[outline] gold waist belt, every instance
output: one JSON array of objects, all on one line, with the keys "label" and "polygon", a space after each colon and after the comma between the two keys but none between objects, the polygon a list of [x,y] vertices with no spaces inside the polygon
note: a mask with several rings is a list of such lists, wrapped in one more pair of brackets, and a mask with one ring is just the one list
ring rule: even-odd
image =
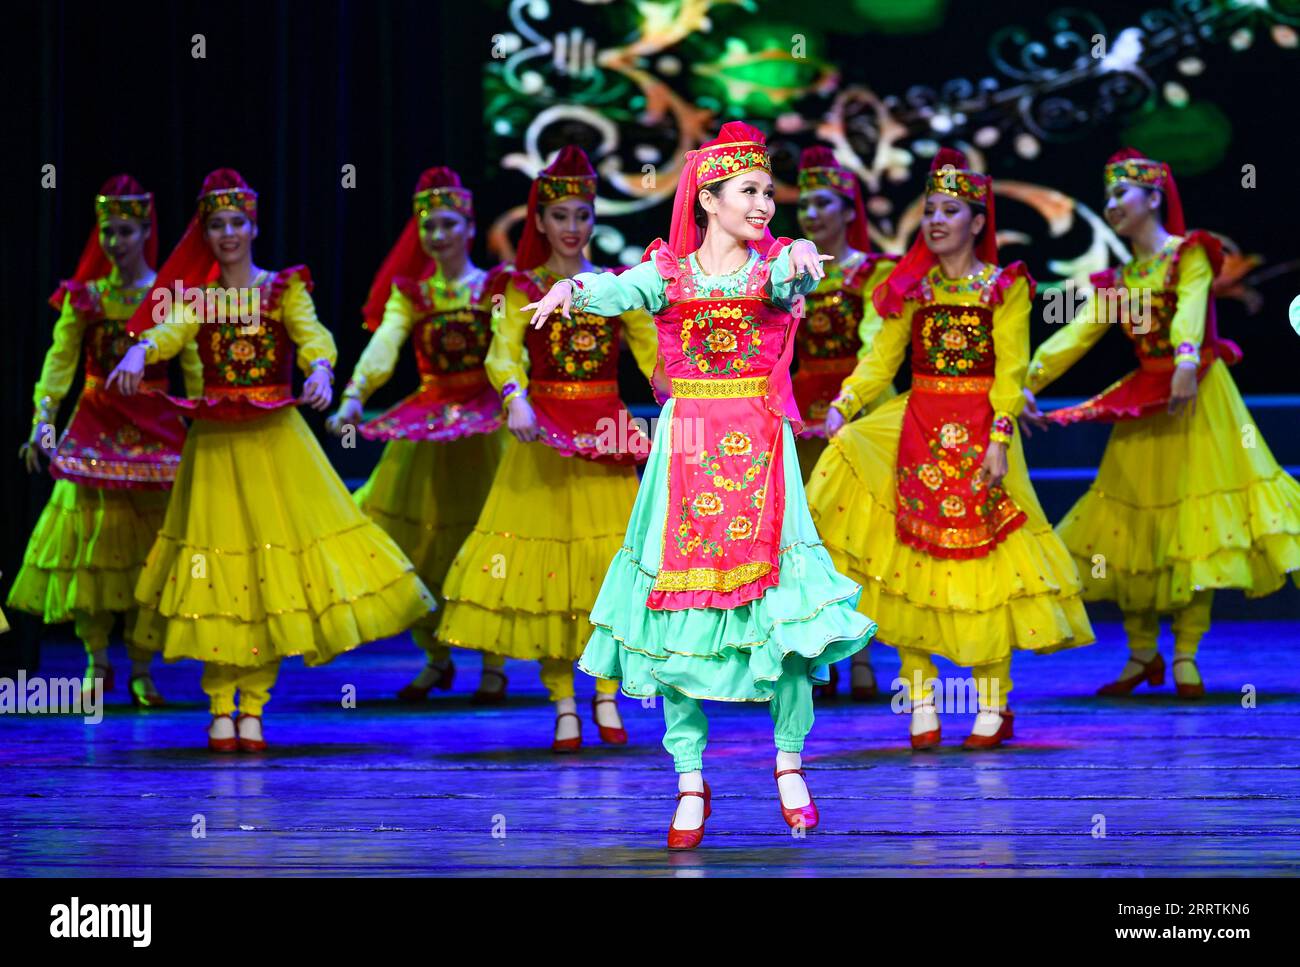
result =
[{"label": "gold waist belt", "polygon": [[258,402],[272,402],[292,398],[291,387],[288,383],[268,385],[243,387],[235,386],[215,386],[205,385],[203,395],[210,398],[237,398],[242,397]]},{"label": "gold waist belt", "polygon": [[677,398],[690,399],[711,399],[765,397],[768,392],[768,376],[759,376],[734,379],[704,379],[672,378],[671,383],[672,395]]},{"label": "gold waist belt", "polygon": [[488,384],[488,380],[485,372],[482,368],[463,372],[450,374],[436,373],[421,374],[421,384],[422,388],[458,389]]},{"label": "gold waist belt", "polygon": [[[166,391],[169,387],[168,381],[164,379],[142,379],[138,387],[140,391],[157,390]],[[105,379],[96,375],[86,374],[84,381],[84,390],[95,390],[104,388]]]},{"label": "gold waist belt", "polygon": [[936,376],[920,374],[914,376],[912,388],[924,392],[962,394],[986,393],[993,387],[994,377],[958,377]]},{"label": "gold waist belt", "polygon": [[618,396],[618,385],[616,380],[599,380],[597,381],[535,381],[529,384],[528,391],[531,396],[573,400],[574,399],[587,399],[605,396]]}]

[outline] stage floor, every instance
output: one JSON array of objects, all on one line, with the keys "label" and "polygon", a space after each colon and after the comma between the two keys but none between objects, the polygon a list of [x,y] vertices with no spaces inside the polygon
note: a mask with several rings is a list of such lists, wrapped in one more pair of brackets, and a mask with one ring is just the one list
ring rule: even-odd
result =
[{"label": "stage floor", "polygon": [[[715,803],[702,848],[671,855],[663,847],[676,789],[670,760],[659,746],[662,710],[620,699],[632,745],[601,748],[588,709],[591,681],[579,673],[579,705],[589,746],[573,757],[550,754],[551,714],[533,664],[511,662],[511,701],[488,711],[467,703],[478,676],[478,656],[458,651],[456,689],[419,707],[400,706],[392,696],[422,661],[407,639],[370,645],[319,670],[287,662],[266,715],[268,753],[216,756],[202,748],[208,719],[195,663],[160,667],[156,678],[172,707],[138,713],[125,704],[126,654],[114,646],[120,681],[100,725],[86,726],[78,716],[6,715],[0,720],[0,876],[549,875],[1090,875],[1295,875],[1300,859],[1300,626],[1279,622],[1220,622],[1207,638],[1200,665],[1211,694],[1199,702],[1176,702],[1171,687],[1125,700],[1093,698],[1094,687],[1118,673],[1124,655],[1117,623],[1099,623],[1097,645],[1050,657],[1019,656],[1013,669],[1017,739],[1001,750],[971,754],[960,749],[972,715],[944,716],[945,743],[937,752],[914,754],[906,748],[907,718],[891,714],[888,697],[869,704],[822,702],[804,759],[822,818],[820,829],[796,839],[781,820],[775,790],[770,720],[764,707],[709,703],[712,733],[705,764]],[[47,646],[42,676],[80,675],[82,655],[73,646]],[[891,649],[873,646],[877,672],[886,687],[899,666]],[[356,687],[357,708],[341,706],[349,685]],[[1242,707],[1247,686],[1257,689],[1256,708]]]}]

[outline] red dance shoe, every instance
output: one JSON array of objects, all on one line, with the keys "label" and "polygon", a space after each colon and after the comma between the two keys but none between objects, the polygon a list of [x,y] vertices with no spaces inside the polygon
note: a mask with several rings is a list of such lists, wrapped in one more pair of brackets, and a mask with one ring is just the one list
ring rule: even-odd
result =
[{"label": "red dance shoe", "polygon": [[[212,738],[211,733],[212,723],[209,725],[208,748],[212,751],[222,753],[232,753],[238,750],[237,725],[235,729],[235,735],[228,738]],[[219,718],[231,718],[233,723],[233,717],[227,713],[222,715],[213,715],[213,723]]]},{"label": "red dance shoe", "polygon": [[[1196,699],[1204,697],[1205,691],[1203,682],[1191,683],[1178,683],[1176,675],[1174,682],[1177,696],[1181,698]],[[1190,657],[1182,656],[1176,657],[1173,664],[1175,668],[1181,663],[1189,663],[1196,669],[1195,659]],[[1197,671],[1199,678],[1199,669]]]},{"label": "red dance shoe", "polygon": [[[151,676],[146,675],[132,677],[129,682],[129,689],[133,705],[139,708],[157,708],[166,706],[166,701],[153,684]],[[148,687],[142,685],[137,689],[136,682],[147,683]]]},{"label": "red dance shoe", "polygon": [[235,721],[237,736],[238,749],[242,752],[258,752],[265,751],[268,747],[264,738],[258,739],[248,739],[238,734],[239,723],[247,718],[256,719],[260,727],[261,721],[261,715],[240,714]]},{"label": "red dance shoe", "polygon": [[625,728],[619,727],[609,727],[601,725],[596,717],[596,706],[601,703],[606,702],[617,704],[613,695],[605,696],[598,694],[593,696],[592,705],[593,719],[596,723],[601,741],[606,744],[613,745],[627,745],[628,737]]},{"label": "red dance shoe", "polygon": [[920,733],[911,733],[909,728],[910,743],[913,751],[924,751],[938,746],[941,741],[941,727],[937,725],[935,729]]},{"label": "red dance shoe", "polygon": [[570,753],[577,752],[581,746],[581,721],[578,715],[572,712],[564,712],[557,715],[556,723],[558,732],[558,725],[560,720],[567,716],[575,718],[579,724],[579,734],[573,738],[561,739],[557,737],[553,739],[552,749],[553,753]]},{"label": "red dance shoe", "polygon": [[445,692],[451,689],[455,675],[455,665],[449,661],[446,667],[441,672],[439,678],[429,685],[424,687],[416,685],[412,682],[401,688],[397,694],[399,701],[407,703],[416,703],[424,701],[430,692],[435,689]]},{"label": "red dance shoe", "polygon": [[839,674],[836,666],[832,664],[828,667],[829,679],[827,684],[814,686],[813,691],[813,695],[815,699],[824,700],[832,700],[837,697],[839,678]]},{"label": "red dance shoe", "polygon": [[[667,846],[668,850],[687,850],[696,848],[702,840],[704,833],[704,821],[698,828],[693,830],[679,830],[670,824],[668,835]],[[711,814],[711,790],[706,780],[703,792],[687,791],[679,792],[676,798],[679,802],[684,796],[696,796],[704,799],[704,811],[703,820],[707,821]]]},{"label": "red dance shoe", "polygon": [[1013,738],[1013,714],[1010,709],[1004,709],[999,711],[1001,722],[997,731],[991,736],[985,736],[972,734],[967,737],[963,744],[963,748],[970,750],[981,750],[990,749],[1000,746],[1004,740]]},{"label": "red dance shoe", "polygon": [[806,786],[806,777],[803,769],[774,770],[774,776],[778,783],[778,794],[783,818],[792,829],[801,827],[805,830],[812,830],[818,825],[819,819],[818,810],[809,790],[809,803],[805,806],[794,808],[788,808],[780,798],[779,777],[790,774],[797,774],[805,778]]},{"label": "red dance shoe", "polygon": [[506,691],[508,680],[504,672],[495,668],[483,668],[482,676],[493,675],[499,679],[499,687],[495,690],[484,690],[482,678],[479,687],[471,696],[470,703],[475,706],[485,706],[498,705],[504,703],[506,699]]},{"label": "red dance shoe", "polygon": [[1164,682],[1165,666],[1162,656],[1158,652],[1149,662],[1143,662],[1130,656],[1130,660],[1142,666],[1141,670],[1135,675],[1108,683],[1100,687],[1096,694],[1100,696],[1123,696],[1132,693],[1138,685],[1145,681],[1152,687],[1162,686]]}]

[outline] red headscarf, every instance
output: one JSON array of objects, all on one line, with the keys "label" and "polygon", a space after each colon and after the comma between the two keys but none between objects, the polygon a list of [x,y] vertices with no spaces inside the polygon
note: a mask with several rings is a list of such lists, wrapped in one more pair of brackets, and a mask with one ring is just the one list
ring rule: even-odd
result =
[{"label": "red headscarf", "polygon": [[1105,170],[1105,180],[1107,187],[1117,182],[1122,182],[1161,190],[1166,208],[1166,217],[1163,224],[1165,230],[1171,234],[1181,236],[1187,232],[1180,196],[1171,170],[1167,163],[1151,160],[1130,146],[1115,153],[1108,159]]},{"label": "red headscarf", "polygon": [[[973,171],[964,152],[950,148],[941,148],[933,159],[926,184],[925,195],[938,191],[973,204],[982,204],[986,220],[983,236],[975,250],[980,261],[986,264],[998,264],[994,196],[991,177]],[[924,240],[923,234],[919,229],[912,245],[887,278],[873,292],[873,303],[880,314],[885,317],[900,315],[906,295],[938,262]]]},{"label": "red headscarf", "polygon": [[145,244],[144,259],[151,269],[157,265],[158,237],[156,213],[152,194],[147,192],[137,180],[128,174],[118,174],[105,181],[96,196],[96,222],[84,246],[75,271],[71,278],[63,281],[50,297],[49,303],[57,309],[61,309],[70,283],[82,284],[109,275],[113,266],[99,243],[99,227],[110,217],[139,217],[142,222],[147,219],[151,232]]},{"label": "red headscarf", "polygon": [[387,255],[372,282],[363,311],[364,327],[373,332],[380,324],[395,278],[422,279],[434,269],[434,261],[424,252],[419,239],[420,222],[430,209],[439,208],[455,211],[473,222],[472,194],[464,188],[458,174],[452,168],[437,166],[426,169],[420,176],[413,192],[413,211],[396,243]]},{"label": "red headscarf", "polygon": [[855,217],[848,225],[846,232],[847,243],[853,249],[865,252],[872,251],[861,188],[856,176],[838,163],[831,148],[823,146],[805,148],[801,155],[799,164],[798,185],[801,193],[821,189],[829,189],[844,197],[853,205]]},{"label": "red headscarf", "polygon": [[[771,171],[765,136],[759,129],[743,122],[729,121],[724,124],[715,138],[703,144],[698,150],[686,152],[683,170],[677,184],[674,200],[668,247],[679,259],[688,256],[699,248],[702,238],[694,220],[694,209],[700,190],[707,185],[723,181],[752,170]],[[751,245],[765,254],[775,242],[769,227],[760,241]],[[645,258],[649,258],[659,243],[654,243],[647,250]]]},{"label": "red headscarf", "polygon": [[528,271],[546,262],[551,254],[550,245],[545,236],[536,226],[537,214],[547,205],[571,198],[578,198],[593,204],[596,193],[596,173],[584,151],[575,145],[566,145],[555,159],[533,182],[530,191],[524,228],[516,255],[515,266],[519,271]]},{"label": "red headscarf", "polygon": [[137,308],[128,322],[128,332],[137,335],[155,326],[154,309],[159,300],[177,284],[184,288],[204,285],[217,276],[218,264],[203,236],[203,226],[208,216],[219,210],[237,210],[256,222],[257,195],[236,170],[223,168],[212,172],[204,179],[196,210],[177,245],[157,273],[155,289]]}]

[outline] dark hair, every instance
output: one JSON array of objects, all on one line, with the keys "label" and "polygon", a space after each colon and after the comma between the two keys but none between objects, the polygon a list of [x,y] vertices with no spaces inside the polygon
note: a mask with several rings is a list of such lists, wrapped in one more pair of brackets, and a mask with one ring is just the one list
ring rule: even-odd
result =
[{"label": "dark hair", "polygon": [[972,221],[976,215],[985,215],[985,224],[978,233],[974,236],[974,245],[978,246],[984,238],[988,227],[987,213],[987,209],[985,205],[973,202],[967,202],[971,212]]},{"label": "dark hair", "polygon": [[[693,203],[694,208],[693,213],[694,221],[697,228],[702,234],[708,226],[708,214],[701,205],[697,197]],[[706,191],[715,198],[721,197],[722,187],[726,182],[726,180],[712,183],[701,187],[701,191]]]}]

